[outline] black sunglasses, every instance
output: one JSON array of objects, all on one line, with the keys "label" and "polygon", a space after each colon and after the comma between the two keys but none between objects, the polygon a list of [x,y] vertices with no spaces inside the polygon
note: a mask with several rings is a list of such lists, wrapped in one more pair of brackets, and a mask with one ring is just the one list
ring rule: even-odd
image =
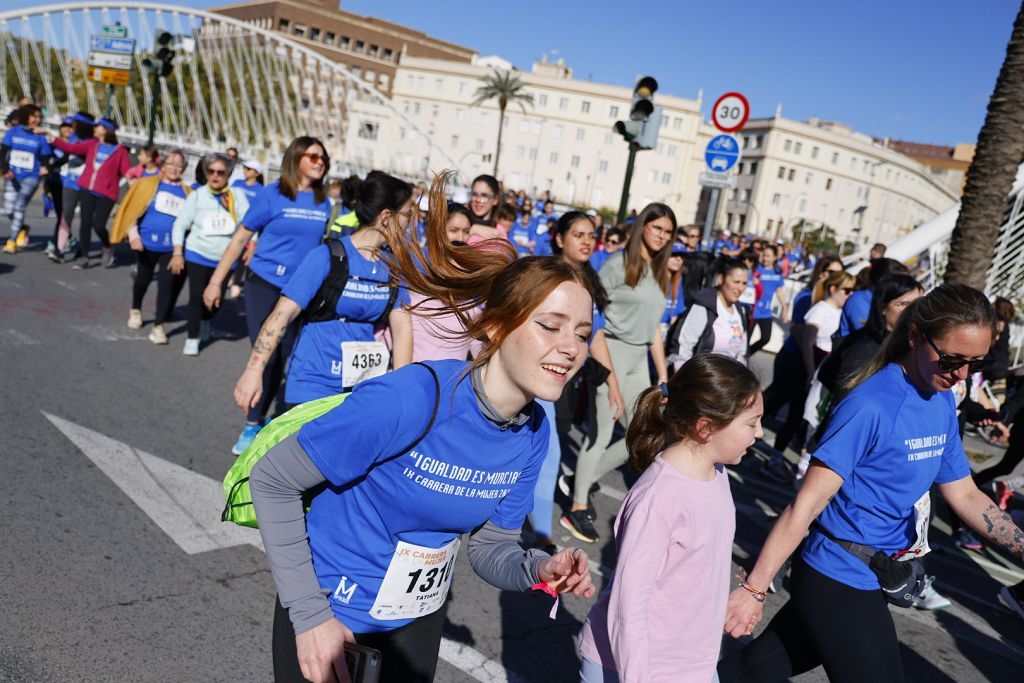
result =
[{"label": "black sunglasses", "polygon": [[968,365],[968,370],[971,374],[982,371],[990,365],[992,360],[990,356],[977,360],[968,360],[947,354],[939,349],[929,335],[922,332],[924,338],[938,355],[939,357],[936,363],[940,369],[946,372],[955,372],[965,365]]}]

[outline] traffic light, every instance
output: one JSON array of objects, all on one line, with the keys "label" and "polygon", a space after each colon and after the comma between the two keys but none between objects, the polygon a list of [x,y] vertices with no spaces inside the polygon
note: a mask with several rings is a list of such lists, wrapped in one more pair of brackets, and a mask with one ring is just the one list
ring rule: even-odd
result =
[{"label": "traffic light", "polygon": [[641,149],[651,149],[657,146],[657,133],[660,126],[661,110],[653,104],[653,95],[659,86],[654,77],[646,76],[640,79],[635,86],[630,107],[629,121],[617,121],[614,125],[614,130],[630,143],[636,142]]},{"label": "traffic light", "polygon": [[174,36],[170,33],[165,31],[160,33],[156,40],[156,44],[158,48],[155,54],[155,59],[147,58],[143,60],[144,66],[152,72],[155,76],[165,78],[172,73],[174,66],[173,62],[175,55],[175,51],[170,47]]}]

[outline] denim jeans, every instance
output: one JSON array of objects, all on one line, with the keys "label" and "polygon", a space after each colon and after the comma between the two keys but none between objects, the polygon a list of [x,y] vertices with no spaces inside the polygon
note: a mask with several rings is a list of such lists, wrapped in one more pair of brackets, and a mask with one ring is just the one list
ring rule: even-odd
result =
[{"label": "denim jeans", "polygon": [[15,239],[23,226],[26,208],[37,189],[40,181],[39,177],[30,176],[19,180],[15,177],[6,180],[4,184],[3,197],[3,212],[11,221],[11,239]]}]

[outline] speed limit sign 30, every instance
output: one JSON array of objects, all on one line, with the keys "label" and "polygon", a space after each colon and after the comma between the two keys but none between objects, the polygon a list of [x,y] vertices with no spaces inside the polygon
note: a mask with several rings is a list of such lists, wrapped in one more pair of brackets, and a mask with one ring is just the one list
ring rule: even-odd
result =
[{"label": "speed limit sign 30", "polygon": [[712,112],[712,119],[715,127],[724,132],[731,133],[740,130],[750,117],[750,107],[747,98],[738,92],[731,92],[723,95],[715,102]]}]

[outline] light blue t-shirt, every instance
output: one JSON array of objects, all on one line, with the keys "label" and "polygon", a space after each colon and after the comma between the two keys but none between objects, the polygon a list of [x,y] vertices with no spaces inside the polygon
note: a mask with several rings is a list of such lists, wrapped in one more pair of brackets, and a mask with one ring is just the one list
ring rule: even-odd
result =
[{"label": "light blue t-shirt", "polygon": [[[342,345],[346,341],[374,341],[374,322],[384,314],[389,297],[389,269],[383,261],[372,262],[365,258],[351,242],[351,237],[341,238],[348,260],[349,280],[336,306],[338,320],[310,323],[303,326],[288,364],[285,399],[290,403],[300,403],[339,393],[350,388],[343,386],[343,365],[348,359],[343,358]],[[282,291],[284,295],[305,309],[320,288],[330,271],[330,247],[322,244],[308,253]],[[410,302],[408,290],[400,287],[393,308],[398,308]]]},{"label": "light blue t-shirt", "polygon": [[160,194],[164,193],[180,200],[179,211],[186,197],[184,190],[179,184],[160,182],[156,192],[147,209],[139,221],[139,235],[144,247],[150,251],[165,253],[174,250],[171,238],[172,228],[178,212],[171,213],[173,201],[169,203]]},{"label": "light blue t-shirt", "polygon": [[264,186],[257,183],[250,185],[246,184],[245,180],[240,179],[232,183],[232,187],[235,187],[241,190],[247,197],[251,205],[254,201],[256,197],[264,188]]},{"label": "light blue t-shirt", "polygon": [[256,196],[241,222],[247,229],[259,232],[259,240],[249,268],[260,277],[276,287],[283,288],[287,283],[304,257],[321,242],[330,214],[330,204],[326,197],[317,205],[312,191],[296,192],[296,200],[291,200],[280,192],[279,182],[274,182]]},{"label": "light blue t-shirt", "polygon": [[517,221],[511,228],[508,233],[508,238],[513,244],[520,255],[531,255],[533,252],[530,247],[520,243],[521,242],[528,243],[535,240],[535,233],[533,224],[531,223],[525,226]]},{"label": "light blue t-shirt", "polygon": [[535,224],[533,230],[535,244],[534,249],[534,254],[540,256],[549,256],[553,255],[553,251],[551,243],[551,230],[549,229],[548,222],[552,217],[541,214]]},{"label": "light blue t-shirt", "polygon": [[44,135],[37,135],[25,126],[18,125],[11,128],[4,135],[2,143],[10,148],[8,160],[9,169],[16,179],[39,178],[40,158],[50,156],[53,150]]},{"label": "light blue t-shirt", "polygon": [[437,374],[441,389],[435,426],[408,454],[375,467],[413,442],[426,427],[435,404],[435,386],[428,370],[415,364],[358,385],[343,404],[300,428],[297,441],[331,485],[313,499],[306,521],[315,572],[336,617],[357,633],[392,630],[409,623],[410,619],[378,620],[370,612],[399,541],[438,549],[489,521],[504,529],[518,529],[532,508],[534,487],[548,449],[550,428],[540,407],[526,406],[533,416],[523,425],[499,426],[487,418],[479,407],[465,361],[428,361]]},{"label": "light blue t-shirt", "polygon": [[840,326],[834,338],[841,338],[860,328],[864,327],[870,314],[873,295],[871,289],[861,289],[853,292],[848,298],[843,308],[840,320]]},{"label": "light blue t-shirt", "polygon": [[772,319],[771,305],[776,291],[784,284],[784,278],[778,268],[767,269],[761,265],[757,265],[755,271],[762,287],[762,296],[756,302],[753,311],[753,319]]},{"label": "light blue t-shirt", "polygon": [[[843,484],[818,518],[818,523],[838,539],[856,542],[890,554],[909,548],[915,541],[915,504],[932,485],[952,482],[971,475],[959,434],[953,392],[921,393],[897,364],[890,364],[853,390],[837,407],[829,425],[813,456],[843,478]],[[851,587],[864,590],[878,589],[880,583],[865,563],[812,527],[802,557],[816,570]]]}]

